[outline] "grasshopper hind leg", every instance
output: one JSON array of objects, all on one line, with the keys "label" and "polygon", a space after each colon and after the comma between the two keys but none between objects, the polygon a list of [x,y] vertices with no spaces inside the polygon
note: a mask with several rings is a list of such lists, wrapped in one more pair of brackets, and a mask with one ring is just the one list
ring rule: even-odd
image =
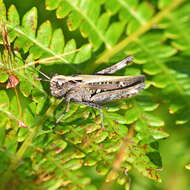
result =
[{"label": "grasshopper hind leg", "polygon": [[96,73],[94,74],[99,74],[103,75],[106,74],[110,74],[114,73],[128,65],[128,63],[132,62],[133,58],[132,56],[129,56],[127,57],[121,61],[111,66],[99,71]]},{"label": "grasshopper hind leg", "polygon": [[97,104],[89,102],[75,102],[77,103],[89,106],[90,107],[95,108],[99,110],[103,109],[102,108],[99,104]]}]

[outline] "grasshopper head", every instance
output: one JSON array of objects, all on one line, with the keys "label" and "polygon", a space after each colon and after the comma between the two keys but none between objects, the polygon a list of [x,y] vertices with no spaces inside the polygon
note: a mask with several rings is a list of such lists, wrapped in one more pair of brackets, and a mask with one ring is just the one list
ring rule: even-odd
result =
[{"label": "grasshopper head", "polygon": [[66,76],[62,75],[55,75],[55,76],[51,78],[50,83],[50,88],[52,96],[56,97],[56,98],[60,99],[64,97],[65,97],[66,93],[73,87],[73,82],[68,80]]}]

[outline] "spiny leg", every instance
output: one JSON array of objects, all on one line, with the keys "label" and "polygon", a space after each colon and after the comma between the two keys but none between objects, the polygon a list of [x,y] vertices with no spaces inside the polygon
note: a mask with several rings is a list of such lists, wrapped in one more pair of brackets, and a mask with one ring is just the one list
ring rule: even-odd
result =
[{"label": "spiny leg", "polygon": [[128,56],[128,57],[117,63],[109,67],[97,72],[97,73],[94,74],[110,74],[114,73],[119,70],[125,67],[128,63],[132,62],[133,57],[132,56]]},{"label": "spiny leg", "polygon": [[70,102],[68,102],[70,101],[66,102],[66,104],[64,112],[60,115],[56,121],[56,124],[59,123],[64,116],[66,112],[67,113],[69,110]]},{"label": "spiny leg", "polygon": [[68,112],[70,107],[71,97],[69,93],[71,91],[68,91],[66,95],[65,100],[66,104],[64,112],[60,115],[56,121],[56,123],[60,123],[59,122],[63,117],[65,114],[66,113]]}]

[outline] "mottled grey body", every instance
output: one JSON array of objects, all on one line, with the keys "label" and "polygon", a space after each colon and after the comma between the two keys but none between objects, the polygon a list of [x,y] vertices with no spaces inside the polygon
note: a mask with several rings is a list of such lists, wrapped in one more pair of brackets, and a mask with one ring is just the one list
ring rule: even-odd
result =
[{"label": "mottled grey body", "polygon": [[132,57],[128,57],[120,62],[112,66],[98,72],[96,73],[102,75],[78,75],[72,76],[56,75],[51,79],[50,84],[51,94],[57,98],[65,98],[66,102],[74,102],[87,105],[93,107],[100,109],[101,108],[101,104],[112,101],[133,96],[139,92],[140,90],[144,89],[144,75],[136,76],[106,76],[102,74],[109,74],[115,72],[120,69],[126,66],[128,62],[132,61]]}]

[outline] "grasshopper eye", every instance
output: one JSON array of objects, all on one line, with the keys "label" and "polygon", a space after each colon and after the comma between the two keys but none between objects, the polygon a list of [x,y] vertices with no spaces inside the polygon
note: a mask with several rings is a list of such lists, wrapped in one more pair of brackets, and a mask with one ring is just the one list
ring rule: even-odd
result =
[{"label": "grasshopper eye", "polygon": [[56,87],[59,89],[61,89],[63,85],[63,82],[61,81],[57,81],[56,83]]}]

